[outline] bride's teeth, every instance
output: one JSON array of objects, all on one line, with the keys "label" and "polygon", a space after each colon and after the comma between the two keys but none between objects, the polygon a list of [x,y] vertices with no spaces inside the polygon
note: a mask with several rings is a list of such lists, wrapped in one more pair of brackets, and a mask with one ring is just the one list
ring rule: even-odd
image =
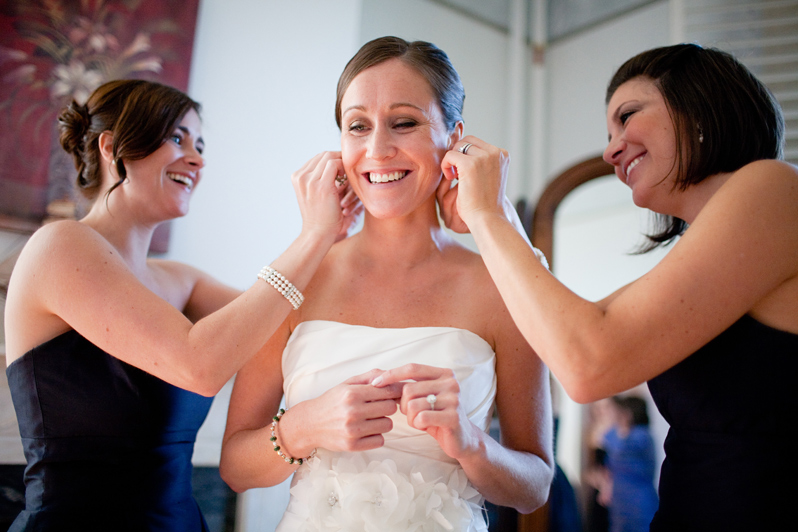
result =
[{"label": "bride's teeth", "polygon": [[384,183],[398,180],[403,178],[407,173],[403,171],[398,171],[385,174],[369,173],[369,181],[372,183]]}]

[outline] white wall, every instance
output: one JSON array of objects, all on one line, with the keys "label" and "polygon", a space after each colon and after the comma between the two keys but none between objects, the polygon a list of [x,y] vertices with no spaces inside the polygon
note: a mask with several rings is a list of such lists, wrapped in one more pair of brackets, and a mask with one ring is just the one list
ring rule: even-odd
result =
[{"label": "white wall", "polygon": [[661,1],[635,10],[626,15],[602,24],[592,29],[554,43],[548,48],[546,57],[548,80],[549,137],[547,154],[548,160],[548,175],[552,177],[579,161],[590,156],[602,153],[607,144],[607,133],[604,98],[606,87],[612,75],[620,65],[635,54],[651,48],[670,44],[669,21],[669,2]]},{"label": "white wall", "polygon": [[206,143],[207,166],[192,200],[190,215],[174,222],[169,257],[193,264],[234,286],[244,289],[253,283],[260,268],[277,257],[299,233],[301,221],[289,175],[319,151],[339,149],[338,131],[334,121],[335,88],[341,69],[356,50],[361,0],[305,0],[290,2],[275,0],[201,0],[192,66],[189,93],[203,104],[203,133]]}]

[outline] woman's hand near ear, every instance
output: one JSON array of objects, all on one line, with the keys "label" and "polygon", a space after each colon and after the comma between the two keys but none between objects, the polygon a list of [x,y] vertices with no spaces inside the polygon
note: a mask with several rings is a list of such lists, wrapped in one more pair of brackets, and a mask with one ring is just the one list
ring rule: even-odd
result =
[{"label": "woman's hand near ear", "polygon": [[[442,202],[442,210],[445,209],[444,220],[451,229],[456,230],[462,227],[461,222],[468,226],[470,218],[480,213],[491,212],[504,216],[505,190],[510,157],[507,151],[487,143],[476,137],[469,135],[460,140],[445,155],[441,163],[444,178],[449,181],[457,179],[458,183],[447,191],[444,184],[439,187],[438,197]],[[460,151],[465,144],[470,144],[465,154]]]},{"label": "woman's hand near ear", "polygon": [[[448,228],[457,233],[470,233],[468,224],[461,215],[465,211],[469,213],[478,212],[494,212],[506,218],[534,251],[536,256],[547,269],[549,264],[542,252],[533,246],[514,206],[505,193],[510,157],[507,151],[488,144],[473,136],[467,136],[455,144],[445,156],[441,164],[444,176],[437,190],[436,196],[440,207],[441,217]],[[464,154],[459,150],[470,143]]]}]

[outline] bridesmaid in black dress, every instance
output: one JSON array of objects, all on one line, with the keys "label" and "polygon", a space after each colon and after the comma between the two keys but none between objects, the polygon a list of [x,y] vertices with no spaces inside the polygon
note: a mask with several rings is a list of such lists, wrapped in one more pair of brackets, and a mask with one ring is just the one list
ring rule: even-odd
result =
[{"label": "bridesmaid in black dress", "polygon": [[522,333],[576,401],[587,402],[612,395],[647,381],[655,402],[670,425],[659,487],[660,505],[651,525],[651,531],[719,531],[783,530],[793,524],[794,477],[798,467],[793,436],[798,397],[792,390],[798,370],[798,168],[783,161],[784,117],[768,89],[730,54],[688,43],[645,51],[620,66],[607,91],[609,144],[603,156],[631,189],[635,204],[658,213],[661,224],[652,238],[652,247],[678,239],[667,256],[647,274],[599,302],[589,302],[572,293],[545,270],[515,228],[512,209],[503,208],[504,175],[500,162],[506,153],[475,138],[465,138],[469,149],[449,152],[442,162],[445,171],[454,166],[460,184],[442,189],[450,226],[471,231],[489,270]]},{"label": "bridesmaid in black dress", "polygon": [[292,309],[302,303],[301,293],[329,248],[346,226],[356,204],[335,181],[341,169],[339,153],[320,154],[292,176],[303,217],[301,236],[259,278],[243,294],[186,265],[147,257],[153,230],[161,222],[187,214],[192,189],[199,183],[204,162],[198,104],[176,89],[144,80],[112,81],[98,88],[84,105],[73,102],[60,116],[62,146],[75,157],[78,187],[94,203],[84,219],[47,224],[32,236],[19,258],[11,278],[5,310],[7,374],[26,455],[26,506],[10,530],[155,531],[198,531],[208,529],[191,492],[191,458],[196,435],[214,395],[272,334]]}]

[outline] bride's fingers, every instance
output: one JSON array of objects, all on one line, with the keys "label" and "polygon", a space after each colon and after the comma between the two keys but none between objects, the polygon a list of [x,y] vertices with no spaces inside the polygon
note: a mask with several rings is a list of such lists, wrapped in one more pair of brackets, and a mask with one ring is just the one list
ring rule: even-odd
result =
[{"label": "bride's fingers", "polygon": [[376,377],[384,373],[385,371],[379,368],[375,368],[362,374],[351,377],[343,382],[346,384],[368,384]]},{"label": "bride's fingers", "polygon": [[408,402],[406,415],[410,426],[420,430],[441,429],[449,433],[457,433],[460,429],[460,416],[458,412],[459,404],[459,398],[455,395],[440,393],[442,394],[434,394],[435,400],[430,404],[428,397],[416,398]]},{"label": "bride's fingers", "polygon": [[411,363],[384,372],[380,375],[376,376],[371,382],[373,386],[378,387],[406,380],[412,380],[417,381],[438,379],[439,378],[453,376],[452,369],[423,365],[424,364]]},{"label": "bride's fingers", "polygon": [[352,188],[347,183],[345,191],[342,195],[340,202],[341,206],[345,207],[360,200]]},{"label": "bride's fingers", "polygon": [[452,212],[451,206],[453,197],[450,193],[452,186],[452,182],[446,179],[442,179],[436,191],[436,198],[440,208],[441,217],[448,228],[451,222]]},{"label": "bride's fingers", "polygon": [[408,406],[411,406],[416,412],[420,413],[425,411],[436,412],[440,412],[446,408],[446,398],[445,394],[439,394],[431,393],[422,397],[418,397],[408,401]]},{"label": "bride's fingers", "polygon": [[396,383],[380,388],[367,385],[353,385],[359,387],[358,391],[362,391],[362,399],[364,402],[387,401],[395,403],[401,399],[403,392],[404,383]]},{"label": "bride's fingers", "polygon": [[383,370],[376,368],[364,373],[347,379],[343,384],[356,387],[357,399],[365,402],[390,400],[395,401],[401,398],[404,387],[404,383],[398,382],[380,388],[368,385],[374,377],[383,373]]},{"label": "bride's fingers", "polygon": [[353,444],[349,452],[357,452],[379,448],[383,446],[385,441],[382,434],[389,431],[383,431],[383,432],[358,439]]}]

